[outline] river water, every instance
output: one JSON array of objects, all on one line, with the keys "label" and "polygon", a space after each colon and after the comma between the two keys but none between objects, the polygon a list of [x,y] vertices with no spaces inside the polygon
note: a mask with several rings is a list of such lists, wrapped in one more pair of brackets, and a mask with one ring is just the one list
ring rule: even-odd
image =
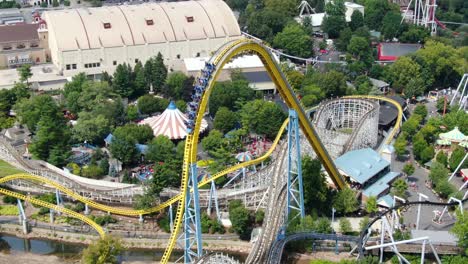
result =
[{"label": "river water", "polygon": [[[30,253],[38,255],[52,255],[64,260],[71,259],[79,259],[80,252],[87,246],[80,244],[68,243],[56,241],[37,239],[25,239],[7,235],[0,235],[0,251],[5,254],[15,255],[25,253]],[[127,261],[153,262],[161,259],[163,252],[162,250],[136,249],[130,249],[122,253],[122,260]],[[182,256],[182,252],[173,251],[171,258],[172,260],[176,260]],[[239,255],[229,253],[229,255],[241,261],[245,261],[245,256],[238,254]]]}]

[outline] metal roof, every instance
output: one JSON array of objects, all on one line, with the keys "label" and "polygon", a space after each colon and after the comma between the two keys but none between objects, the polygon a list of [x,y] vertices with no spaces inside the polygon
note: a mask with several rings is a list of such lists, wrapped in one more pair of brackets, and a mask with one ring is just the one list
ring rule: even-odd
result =
[{"label": "metal roof", "polygon": [[376,181],[376,182],[364,189],[362,194],[368,197],[373,196],[379,197],[377,196],[379,196],[388,189],[390,188],[390,184],[389,183],[391,182],[400,175],[400,173],[394,172],[390,172],[385,175]]},{"label": "metal roof", "polygon": [[384,43],[380,43],[381,47],[381,55],[384,56],[394,56],[398,57],[406,55],[415,52],[421,48],[420,44],[397,43],[386,43],[382,42]]},{"label": "metal roof", "polygon": [[361,184],[363,184],[384,169],[390,165],[390,163],[381,157],[377,152],[370,148],[361,149],[350,151],[339,157],[335,161],[336,166],[342,171],[352,178],[355,181]]},{"label": "metal roof", "polygon": [[241,35],[240,29],[232,10],[222,0],[201,0],[199,1],[162,2],[134,5],[108,6],[96,8],[85,8],[45,11],[43,17],[47,24],[49,35],[49,41],[55,42],[54,45],[61,51],[85,49],[95,49],[103,47],[116,47],[141,45],[182,41],[232,37]]}]

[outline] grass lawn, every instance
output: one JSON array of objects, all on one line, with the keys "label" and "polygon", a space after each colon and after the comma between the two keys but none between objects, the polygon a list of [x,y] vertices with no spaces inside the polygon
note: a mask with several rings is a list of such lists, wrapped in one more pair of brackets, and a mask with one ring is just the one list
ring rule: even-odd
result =
[{"label": "grass lawn", "polygon": [[10,175],[24,172],[24,171],[17,169],[8,163],[0,159],[0,177],[2,177]]}]

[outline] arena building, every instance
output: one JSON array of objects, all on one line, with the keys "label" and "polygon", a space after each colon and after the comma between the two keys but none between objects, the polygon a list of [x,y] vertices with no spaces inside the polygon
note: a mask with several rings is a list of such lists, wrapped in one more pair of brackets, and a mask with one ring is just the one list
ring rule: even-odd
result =
[{"label": "arena building", "polygon": [[90,75],[101,74],[104,70],[112,74],[118,64],[129,63],[133,66],[139,61],[143,62],[161,52],[168,67],[175,70],[180,70],[183,66],[183,58],[210,57],[211,53],[227,42],[242,37],[240,28],[232,11],[223,0],[201,0],[194,1],[146,3],[138,5],[126,5],[46,11],[41,15],[47,26],[47,37],[51,62],[66,76],[71,76],[81,72],[85,72]]}]

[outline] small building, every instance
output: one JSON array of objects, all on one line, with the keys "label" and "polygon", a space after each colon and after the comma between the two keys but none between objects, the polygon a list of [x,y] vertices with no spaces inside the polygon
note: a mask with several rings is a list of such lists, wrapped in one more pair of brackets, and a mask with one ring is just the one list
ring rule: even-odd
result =
[{"label": "small building", "polygon": [[346,22],[350,22],[351,21],[351,17],[354,11],[358,11],[362,13],[363,17],[364,15],[364,6],[358,4],[353,2],[345,2],[344,4],[346,9],[345,16]]},{"label": "small building", "polygon": [[362,190],[362,198],[364,202],[368,197],[373,196],[379,198],[388,193],[391,184],[400,174],[396,172],[392,172],[390,169],[390,162],[382,158],[377,152],[370,148],[356,150],[350,151],[339,157],[335,161],[335,163],[340,172],[345,178],[352,188]]},{"label": "small building", "polygon": [[381,43],[377,46],[378,52],[378,60],[381,61],[394,61],[398,59],[398,57],[404,56],[415,52],[421,48],[420,44],[397,43]]},{"label": "small building", "polygon": [[23,126],[19,123],[15,123],[13,127],[6,129],[2,132],[3,136],[14,146],[18,146],[26,144],[30,141],[30,136],[31,134],[28,128]]},{"label": "small building", "polygon": [[46,62],[46,53],[43,42],[40,38],[38,31],[41,24],[17,24],[13,25],[8,25],[0,26],[0,68],[14,68],[24,64],[34,64]]},{"label": "small building", "polygon": [[373,86],[378,89],[384,94],[387,94],[389,92],[390,88],[390,84],[387,83],[381,80],[376,79],[372,78],[369,78],[370,81]]}]

